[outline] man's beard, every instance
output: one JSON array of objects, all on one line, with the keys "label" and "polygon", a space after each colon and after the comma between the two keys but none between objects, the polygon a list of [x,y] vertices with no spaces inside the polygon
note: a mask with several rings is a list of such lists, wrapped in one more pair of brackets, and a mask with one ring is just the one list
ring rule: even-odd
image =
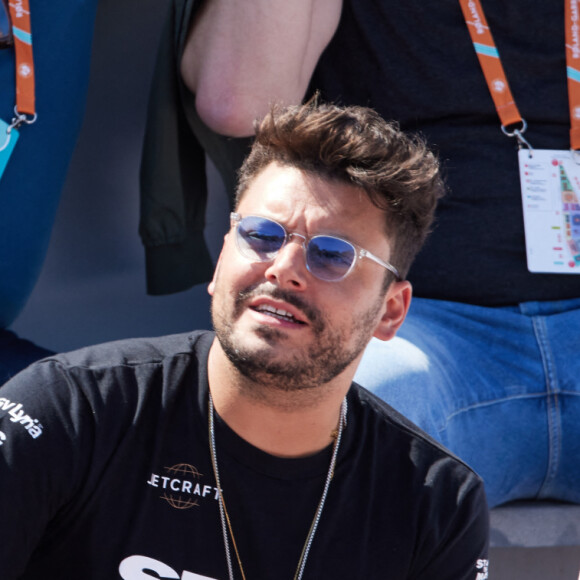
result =
[{"label": "man's beard", "polygon": [[[377,317],[383,302],[382,298],[378,300],[360,317],[352,321],[350,328],[331,331],[327,321],[319,310],[309,305],[298,295],[266,283],[258,286],[248,288],[238,293],[235,299],[233,312],[229,318],[225,312],[217,313],[212,301],[212,319],[217,338],[223,350],[238,372],[253,382],[278,391],[289,392],[311,389],[329,382],[347,368],[363,351],[371,337]],[[286,353],[284,361],[276,360],[266,345],[261,348],[248,348],[243,339],[235,337],[234,324],[239,318],[250,298],[260,295],[282,300],[300,309],[307,317],[314,340],[309,352]],[[267,344],[283,344],[284,332],[270,327],[258,326],[254,331]],[[354,343],[347,347],[352,337],[356,337]]]}]

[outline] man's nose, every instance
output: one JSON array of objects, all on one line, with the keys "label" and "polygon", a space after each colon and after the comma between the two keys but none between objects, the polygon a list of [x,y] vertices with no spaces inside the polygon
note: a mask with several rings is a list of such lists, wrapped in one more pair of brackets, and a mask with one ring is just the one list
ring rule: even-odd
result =
[{"label": "man's nose", "polygon": [[299,234],[291,233],[287,242],[281,249],[268,267],[265,273],[267,279],[271,281],[276,281],[280,287],[289,287],[295,289],[306,289],[308,273],[306,266],[304,246],[306,238]]}]

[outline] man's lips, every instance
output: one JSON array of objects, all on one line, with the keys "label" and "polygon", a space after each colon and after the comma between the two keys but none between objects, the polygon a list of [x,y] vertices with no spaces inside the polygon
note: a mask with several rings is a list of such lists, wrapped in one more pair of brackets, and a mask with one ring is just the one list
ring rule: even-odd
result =
[{"label": "man's lips", "polygon": [[312,306],[301,296],[289,291],[281,289],[269,283],[263,283],[252,287],[248,287],[240,291],[235,298],[235,316],[239,317],[245,309],[279,322],[280,324],[295,325],[295,327],[308,326],[319,333],[325,328],[320,311]]},{"label": "man's lips", "polygon": [[304,314],[297,309],[287,304],[282,304],[272,300],[263,298],[261,299],[258,298],[251,301],[248,306],[252,310],[280,320],[297,324],[307,324],[307,320]]}]

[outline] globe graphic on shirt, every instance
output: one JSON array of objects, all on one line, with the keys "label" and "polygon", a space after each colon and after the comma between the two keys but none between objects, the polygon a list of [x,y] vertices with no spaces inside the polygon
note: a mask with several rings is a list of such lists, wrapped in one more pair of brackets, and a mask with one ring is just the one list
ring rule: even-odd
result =
[{"label": "globe graphic on shirt", "polygon": [[184,490],[190,489],[193,481],[198,480],[203,476],[194,465],[184,463],[180,463],[170,467],[166,467],[165,470],[168,476],[172,478],[172,482],[178,482],[177,489],[179,490],[175,492],[175,486],[165,490],[164,494],[161,496],[171,507],[181,510],[185,510],[199,505],[198,500],[193,496]]}]

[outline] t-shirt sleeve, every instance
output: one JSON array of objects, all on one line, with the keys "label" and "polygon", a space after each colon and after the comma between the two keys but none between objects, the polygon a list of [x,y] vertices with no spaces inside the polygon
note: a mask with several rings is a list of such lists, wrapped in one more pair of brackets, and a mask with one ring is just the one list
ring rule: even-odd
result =
[{"label": "t-shirt sleeve", "polygon": [[456,506],[445,506],[433,520],[434,535],[439,539],[431,545],[428,556],[419,559],[423,566],[412,576],[413,580],[486,580],[488,576],[489,520],[489,512],[482,481],[472,473],[459,489],[456,498]]},{"label": "t-shirt sleeve", "polygon": [[0,389],[0,571],[3,580],[20,578],[41,542],[49,541],[56,515],[66,509],[81,481],[91,460],[92,412],[81,391],[55,361],[44,361],[33,365],[13,378]]}]

